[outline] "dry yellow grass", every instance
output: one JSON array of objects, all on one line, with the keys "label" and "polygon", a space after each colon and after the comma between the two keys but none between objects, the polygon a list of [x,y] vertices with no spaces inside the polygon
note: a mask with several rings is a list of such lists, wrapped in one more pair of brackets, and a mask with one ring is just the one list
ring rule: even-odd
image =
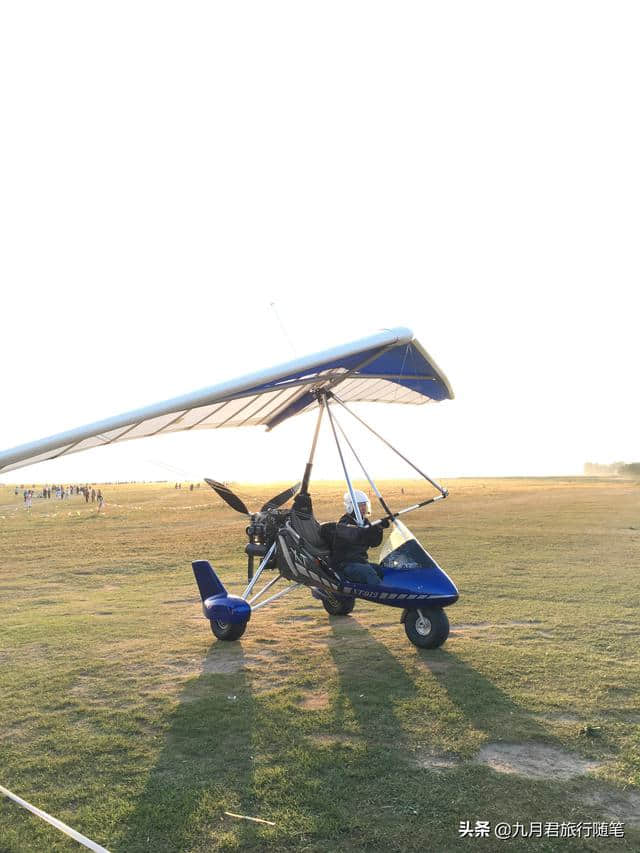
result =
[{"label": "dry yellow grass", "polygon": [[[640,784],[638,610],[637,566],[640,541],[640,487],[629,481],[555,478],[543,480],[450,480],[450,499],[406,518],[410,526],[459,586],[462,598],[449,612],[453,633],[443,649],[426,653],[409,645],[394,609],[358,602],[352,617],[330,619],[305,590],[254,614],[243,640],[232,645],[215,641],[202,614],[190,562],[209,558],[233,592],[244,585],[244,523],[207,488],[175,490],[171,484],[105,486],[106,514],[76,497],[67,502],[35,500],[30,515],[8,487],[0,487],[1,783],[116,851],[399,849],[457,850],[459,820],[626,820],[626,838],[615,842],[617,849],[640,850],[636,803]],[[58,834],[8,803],[0,803],[0,849],[14,852],[73,849]],[[555,753],[590,771],[567,779],[500,772],[481,762],[501,744],[510,745],[509,761],[525,754],[531,768]],[[342,484],[314,487],[316,514],[326,521],[341,514]],[[612,840],[540,839],[534,850],[611,850]],[[424,495],[417,482],[386,483],[385,493],[394,508]],[[252,508],[278,490],[277,486],[237,486]],[[234,822],[224,811],[274,820],[276,827]],[[494,850],[495,840],[473,839],[474,850]],[[511,840],[509,850],[531,849]]]}]

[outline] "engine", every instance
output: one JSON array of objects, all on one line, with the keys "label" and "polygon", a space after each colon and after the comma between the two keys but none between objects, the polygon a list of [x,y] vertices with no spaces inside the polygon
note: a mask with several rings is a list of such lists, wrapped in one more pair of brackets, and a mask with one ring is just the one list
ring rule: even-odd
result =
[{"label": "engine", "polygon": [[[250,579],[253,572],[253,562],[256,557],[262,559],[276,541],[277,534],[289,518],[289,510],[270,508],[251,515],[251,520],[246,530],[249,541],[245,548],[249,563],[248,568],[248,575]],[[265,568],[274,568],[276,563],[275,551]]]}]

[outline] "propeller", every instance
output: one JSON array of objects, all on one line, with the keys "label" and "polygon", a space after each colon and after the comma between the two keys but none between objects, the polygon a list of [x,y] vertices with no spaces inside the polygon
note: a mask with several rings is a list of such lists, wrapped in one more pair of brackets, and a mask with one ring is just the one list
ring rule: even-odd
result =
[{"label": "propeller", "polygon": [[[204,478],[206,483],[233,509],[242,514],[251,515],[243,500],[239,497],[228,487],[222,483],[209,478]],[[298,482],[293,486],[278,494],[266,502],[261,508],[261,512],[280,507],[296,494],[302,483]]]},{"label": "propeller", "polygon": [[300,481],[291,487],[273,497],[262,506],[260,511],[263,512],[271,508],[276,509],[283,505],[298,492],[301,485]]},{"label": "propeller", "polygon": [[205,482],[232,508],[238,512],[246,515],[250,515],[249,511],[243,501],[236,495],[225,485],[209,478],[205,478]]}]

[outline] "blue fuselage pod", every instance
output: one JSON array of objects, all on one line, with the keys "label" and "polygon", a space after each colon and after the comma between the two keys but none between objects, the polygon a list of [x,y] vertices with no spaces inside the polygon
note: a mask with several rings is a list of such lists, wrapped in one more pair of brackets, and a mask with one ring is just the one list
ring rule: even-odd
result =
[{"label": "blue fuselage pod", "polygon": [[214,619],[221,622],[236,624],[242,624],[249,621],[251,613],[251,607],[248,602],[238,596],[228,595],[218,595],[207,598],[203,603],[203,611],[205,616],[210,619]]},{"label": "blue fuselage pod", "polygon": [[422,568],[397,570],[390,568],[385,569],[383,580],[379,586],[368,586],[346,582],[342,592],[347,595],[351,595],[378,603],[403,608],[416,608],[422,605],[445,607],[455,603],[459,596],[458,589],[446,572],[437,566],[426,569]]}]

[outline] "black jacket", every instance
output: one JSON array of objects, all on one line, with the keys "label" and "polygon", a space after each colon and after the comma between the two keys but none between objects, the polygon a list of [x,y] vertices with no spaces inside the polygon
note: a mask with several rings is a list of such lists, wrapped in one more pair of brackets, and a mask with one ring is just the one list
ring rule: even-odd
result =
[{"label": "black jacket", "polygon": [[354,514],[344,514],[337,523],[331,522],[322,525],[320,529],[321,536],[331,550],[332,560],[332,567],[339,571],[345,563],[368,563],[367,549],[371,547],[377,547],[382,542],[383,530],[379,525],[373,526],[365,519],[365,527],[358,527]]}]

